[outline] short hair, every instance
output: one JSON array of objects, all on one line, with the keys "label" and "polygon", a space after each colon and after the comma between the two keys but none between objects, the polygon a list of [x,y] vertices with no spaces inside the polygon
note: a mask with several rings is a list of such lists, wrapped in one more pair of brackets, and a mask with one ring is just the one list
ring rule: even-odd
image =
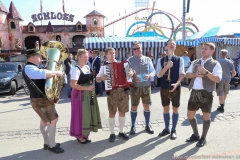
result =
[{"label": "short hair", "polygon": [[84,49],[78,49],[77,53],[77,57],[81,56],[82,54],[87,53],[88,55],[88,51]]},{"label": "short hair", "polygon": [[184,50],[184,54],[189,52],[185,51]]},{"label": "short hair", "polygon": [[222,49],[221,52],[222,55],[225,56],[227,55],[228,51],[226,49]]},{"label": "short hair", "polygon": [[170,39],[165,43],[168,44],[168,42],[172,41],[176,43],[177,42],[173,39]]},{"label": "short hair", "polygon": [[93,54],[95,54],[99,55],[99,51],[97,50],[93,50]]},{"label": "short hair", "polygon": [[106,49],[105,54],[105,55],[108,54],[109,51],[114,51],[115,53],[115,49],[111,47],[110,47]]},{"label": "short hair", "polygon": [[203,45],[211,47],[210,48],[210,49],[215,51],[215,44],[210,42],[206,43],[203,43]]},{"label": "short hair", "polygon": [[132,47],[135,45],[139,45],[142,46],[141,42],[133,42]]}]

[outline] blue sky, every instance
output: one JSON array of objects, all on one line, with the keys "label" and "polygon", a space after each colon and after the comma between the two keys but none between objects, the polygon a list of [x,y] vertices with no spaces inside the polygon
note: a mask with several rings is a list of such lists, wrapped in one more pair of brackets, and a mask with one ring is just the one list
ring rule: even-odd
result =
[{"label": "blue sky", "polygon": [[[193,17],[194,22],[198,27],[201,30],[208,27],[220,24],[224,21],[231,19],[240,19],[239,0],[191,0],[190,13],[187,13],[186,17]],[[141,8],[136,8],[134,5],[134,0],[95,0],[95,9],[107,17],[104,23],[107,24],[113,20],[125,15],[125,9],[127,14]],[[85,20],[83,17],[94,9],[94,0],[65,0],[65,12],[71,14],[75,14],[74,23],[66,22],[66,24],[75,24],[78,20],[85,24]],[[32,14],[36,14],[40,12],[40,0],[12,0],[20,13],[24,20],[23,24],[26,25],[32,20],[31,17]],[[151,11],[144,11],[129,17],[125,20],[115,23],[115,24],[105,28],[105,36],[113,35],[121,36],[125,36],[126,31],[135,21],[135,16],[142,17],[146,17],[150,15]],[[155,8],[166,11],[172,14],[181,19],[182,15],[182,0],[156,0]],[[62,12],[62,0],[42,0],[43,8],[43,12]],[[166,17],[158,15],[153,18],[152,22],[157,23],[162,26],[166,27],[170,27],[170,21]],[[11,0],[2,0],[3,3],[8,10]],[[65,22],[57,20],[50,21],[54,25],[58,24],[62,24]],[[168,34],[170,30],[165,29],[161,30],[166,34]],[[150,9],[152,6],[154,0],[150,0]],[[176,19],[174,19],[175,26],[179,25]],[[48,21],[42,21],[43,25],[47,25]],[[35,25],[40,25],[42,22],[36,22]],[[126,29],[125,26],[125,21],[126,23]],[[131,34],[133,30],[132,28]]]}]

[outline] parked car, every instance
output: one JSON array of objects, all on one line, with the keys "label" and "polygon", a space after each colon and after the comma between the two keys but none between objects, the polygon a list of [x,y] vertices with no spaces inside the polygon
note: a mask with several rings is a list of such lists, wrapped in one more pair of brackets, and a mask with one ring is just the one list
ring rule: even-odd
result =
[{"label": "parked car", "polygon": [[0,65],[0,93],[9,92],[10,92],[11,95],[13,95],[15,94],[17,89],[23,86],[24,80],[22,75],[22,71],[23,67],[25,64],[24,62],[1,62]]}]

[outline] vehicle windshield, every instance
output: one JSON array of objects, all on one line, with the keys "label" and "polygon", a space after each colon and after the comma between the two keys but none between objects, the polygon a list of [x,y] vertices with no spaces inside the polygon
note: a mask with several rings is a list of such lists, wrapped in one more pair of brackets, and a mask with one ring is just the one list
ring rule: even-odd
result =
[{"label": "vehicle windshield", "polygon": [[0,72],[15,72],[16,68],[14,64],[0,64]]}]

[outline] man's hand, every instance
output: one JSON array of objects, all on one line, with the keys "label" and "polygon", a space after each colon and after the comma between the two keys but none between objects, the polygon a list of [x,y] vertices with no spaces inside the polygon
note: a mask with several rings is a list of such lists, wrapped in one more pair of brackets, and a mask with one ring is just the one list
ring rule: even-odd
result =
[{"label": "man's hand", "polygon": [[168,69],[173,67],[173,62],[171,61],[169,61],[166,66]]},{"label": "man's hand", "polygon": [[199,65],[198,68],[198,72],[199,72],[204,75],[207,71],[204,67],[205,66]]},{"label": "man's hand", "polygon": [[134,77],[134,78],[136,82],[140,82],[140,78],[137,76]]},{"label": "man's hand", "polygon": [[131,69],[127,74],[128,77],[133,77],[134,73]]},{"label": "man's hand", "polygon": [[195,77],[199,77],[200,78],[204,77],[204,75],[202,73],[198,72],[196,72],[195,75]]},{"label": "man's hand", "polygon": [[168,91],[171,92],[175,91],[175,89],[179,86],[175,83],[170,85],[173,86],[173,89],[171,90]]},{"label": "man's hand", "polygon": [[107,75],[103,75],[101,78],[102,80],[103,81],[108,79]]},{"label": "man's hand", "polygon": [[62,77],[64,74],[62,71],[56,71],[56,76]]},{"label": "man's hand", "polygon": [[151,77],[149,75],[145,75],[144,78],[146,80],[147,80]]}]

